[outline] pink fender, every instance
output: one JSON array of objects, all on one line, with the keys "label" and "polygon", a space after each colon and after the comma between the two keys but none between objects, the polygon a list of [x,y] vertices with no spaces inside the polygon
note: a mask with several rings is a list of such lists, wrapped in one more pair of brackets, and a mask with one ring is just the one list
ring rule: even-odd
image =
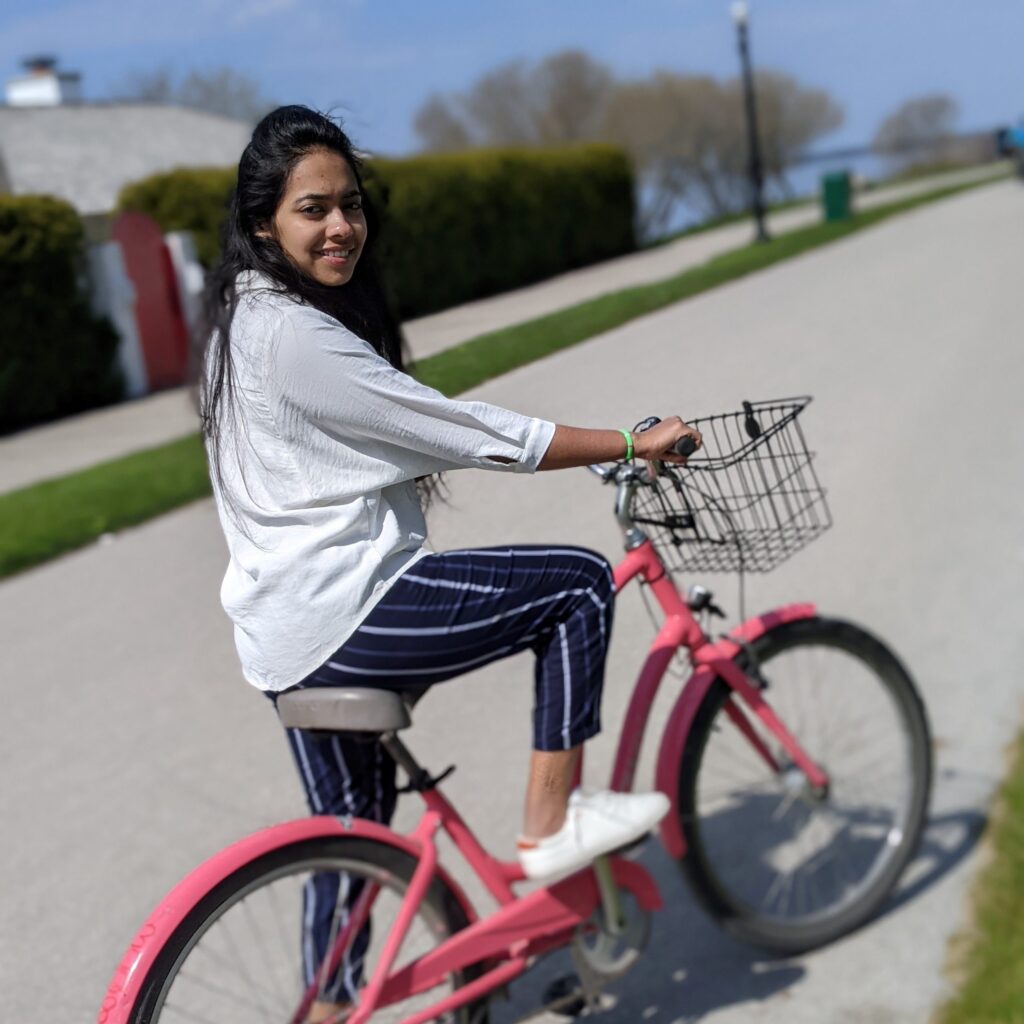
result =
[{"label": "pink fender", "polygon": [[749,644],[770,630],[790,622],[815,617],[818,612],[813,604],[802,603],[784,606],[747,620],[731,631],[728,638],[701,646],[693,655],[696,668],[677,700],[668,719],[659,750],[656,769],[656,787],[670,798],[673,810],[661,821],[660,832],[662,842],[668,853],[678,860],[686,854],[686,844],[678,819],[679,796],[679,766],[694,718],[701,703],[717,677],[715,663],[722,660],[731,661],[743,648],[730,637]]},{"label": "pink fender", "polygon": [[[253,834],[220,851],[189,874],[163,899],[143,925],[130,945],[115,972],[98,1015],[97,1024],[126,1024],[147,973],[169,937],[198,901],[235,871],[259,857],[285,845],[323,836],[340,836],[366,838],[390,845],[417,859],[421,852],[419,844],[409,837],[399,835],[378,824],[360,819],[341,820],[327,816],[315,816],[273,826]],[[436,873],[450,888],[472,924],[478,916],[463,891],[439,865]]]}]

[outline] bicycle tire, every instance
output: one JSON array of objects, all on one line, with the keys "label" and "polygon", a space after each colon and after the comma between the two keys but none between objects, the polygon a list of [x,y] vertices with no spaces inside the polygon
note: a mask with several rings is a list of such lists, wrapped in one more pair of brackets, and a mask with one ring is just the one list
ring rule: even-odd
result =
[{"label": "bicycle tire", "polygon": [[[227,917],[256,893],[280,907],[281,895],[274,896],[271,887],[288,878],[294,888],[302,875],[343,870],[350,878],[363,877],[377,881],[395,908],[408,886],[417,863],[415,857],[386,844],[357,837],[329,836],[299,841],[264,854],[233,872],[198,902],[168,939],[142,984],[129,1018],[132,1024],[169,1024],[183,1019],[216,1020],[218,1024],[228,1024],[229,1020],[289,1022],[298,1005],[305,985],[299,962],[301,912],[295,906],[294,933],[276,944],[287,959],[291,952],[296,962],[293,971],[275,960],[252,965],[256,975],[243,970],[245,990],[224,995],[223,948],[217,956],[207,949],[204,955],[216,965],[215,982],[206,982],[201,995],[194,996],[195,978],[176,996],[189,1004],[185,1007],[170,1000],[204,941],[226,922]],[[421,929],[416,932],[419,944],[436,945],[469,923],[460,902],[441,878],[435,876],[417,913]],[[271,982],[271,971],[274,979],[293,976],[292,992],[281,993],[281,1003],[272,1008],[263,1003],[258,1015],[246,1001],[254,985],[264,990]],[[422,1002],[410,1006],[409,1001],[373,1014],[373,1022],[397,1021],[443,997],[436,988],[418,997]],[[487,1002],[484,998],[439,1019],[454,1024],[488,1024]],[[452,991],[483,973],[479,965],[472,965],[449,978]],[[387,930],[376,916],[379,896],[372,911],[373,930],[382,936]],[[264,912],[250,904],[248,929],[254,916]],[[199,1010],[191,1004],[197,999],[207,1000]],[[403,957],[396,966],[409,962]],[[237,923],[233,943],[238,940]]]},{"label": "bicycle tire", "polygon": [[[776,773],[758,758],[763,780],[749,786],[744,796],[734,789],[716,811],[706,793],[727,744],[744,744],[753,763],[753,750],[724,712],[731,690],[721,678],[712,685],[696,714],[679,768],[679,816],[688,849],[680,863],[700,904],[731,933],[745,942],[775,953],[794,954],[822,946],[856,929],[873,916],[890,894],[917,849],[926,820],[932,769],[930,732],[925,709],[911,677],[895,655],[880,640],[859,626],[838,620],[815,618],[793,622],[767,632],[736,659],[745,672],[761,675],[766,698],[795,737],[831,777],[829,794],[813,795],[801,771],[785,763],[779,743],[768,740],[782,770]],[[809,660],[811,651],[824,651],[836,668],[879,684],[877,696],[858,691],[857,699],[891,711],[906,748],[881,766],[896,777],[904,771],[906,794],[897,817],[887,823],[878,808],[839,805],[839,785],[852,794],[855,787],[833,775],[827,745],[812,737],[806,720],[775,705],[784,689],[797,690],[797,666]],[[784,914],[780,893],[793,900],[793,880],[778,883],[786,870],[771,863],[799,859],[797,825],[804,829],[836,827],[831,856],[816,850],[789,874],[806,869],[815,893],[804,883],[804,913]],[[810,906],[826,871],[837,875],[840,838],[852,847],[843,872],[864,862],[870,835],[878,835],[876,855],[861,878],[836,890],[842,898]],[[823,721],[825,712],[849,705],[848,692],[840,690],[813,693],[811,716]],[[728,862],[722,851],[731,840],[730,828],[742,846]],[[794,832],[788,837],[778,823],[789,816]],[[801,796],[794,779],[798,776],[805,789]],[[727,768],[739,771],[736,755]],[[795,902],[799,911],[800,889],[797,882]],[[838,737],[848,747],[846,728]],[[745,814],[746,827],[736,825]]]}]

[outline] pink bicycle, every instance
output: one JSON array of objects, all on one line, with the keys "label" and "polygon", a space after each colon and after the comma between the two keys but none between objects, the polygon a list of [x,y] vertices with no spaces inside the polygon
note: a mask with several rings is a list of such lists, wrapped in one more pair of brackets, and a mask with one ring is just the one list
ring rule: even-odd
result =
[{"label": "pink bicycle", "polygon": [[[706,445],[685,467],[591,467],[617,489],[615,514],[624,532],[626,555],[614,572],[618,591],[637,578],[652,594],[664,618],[634,688],[615,756],[610,788],[630,790],[652,703],[673,659],[685,651],[693,668],[662,730],[655,780],[674,806],[659,828],[664,847],[679,861],[704,908],[735,934],[768,950],[791,953],[819,946],[861,925],[880,908],[916,849],[925,820],[931,779],[930,733],[921,700],[907,671],[881,641],[857,625],[819,616],[811,603],[792,604],[752,617],[716,640],[703,628],[718,611],[709,590],[695,586],[683,597],[670,572],[686,569],[767,571],[832,524],[797,417],[810,399],[745,404],[742,411],[696,421]],[[491,857],[397,734],[410,723],[411,698],[380,690],[315,690],[285,694],[278,706],[284,724],[378,736],[426,805],[420,822],[407,836],[364,820],[311,817],[271,827],[232,845],[196,869],[163,900],[140,930],[114,975],[99,1015],[100,1024],[190,1021],[301,1024],[335,972],[353,971],[360,998],[331,1021],[485,1024],[490,998],[547,952],[570,946],[580,984],[558,1005],[596,1005],[603,987],[637,963],[661,897],[648,871],[620,851],[554,884],[517,896],[520,867]],[[341,876],[328,953],[311,979],[302,975],[303,890],[324,872]],[[499,907],[483,918],[438,858],[438,831],[445,832]]]}]

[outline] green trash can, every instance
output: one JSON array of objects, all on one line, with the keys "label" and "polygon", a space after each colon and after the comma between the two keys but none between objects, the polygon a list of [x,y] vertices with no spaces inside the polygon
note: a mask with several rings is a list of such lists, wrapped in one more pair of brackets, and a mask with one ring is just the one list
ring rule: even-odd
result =
[{"label": "green trash can", "polygon": [[851,178],[848,170],[826,173],[822,178],[822,203],[825,222],[830,222],[848,219],[852,214],[851,192]]}]

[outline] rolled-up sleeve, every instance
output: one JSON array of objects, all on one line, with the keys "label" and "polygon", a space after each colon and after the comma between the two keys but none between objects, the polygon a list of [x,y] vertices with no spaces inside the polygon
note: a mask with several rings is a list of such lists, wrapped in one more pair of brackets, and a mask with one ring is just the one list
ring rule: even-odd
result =
[{"label": "rolled-up sleeve", "polygon": [[386,461],[405,471],[400,475],[417,475],[465,467],[533,473],[538,467],[553,437],[555,424],[482,402],[453,400],[391,366],[364,341],[331,319],[306,316],[283,318],[275,343],[273,372],[281,400],[313,426],[372,459]]}]

